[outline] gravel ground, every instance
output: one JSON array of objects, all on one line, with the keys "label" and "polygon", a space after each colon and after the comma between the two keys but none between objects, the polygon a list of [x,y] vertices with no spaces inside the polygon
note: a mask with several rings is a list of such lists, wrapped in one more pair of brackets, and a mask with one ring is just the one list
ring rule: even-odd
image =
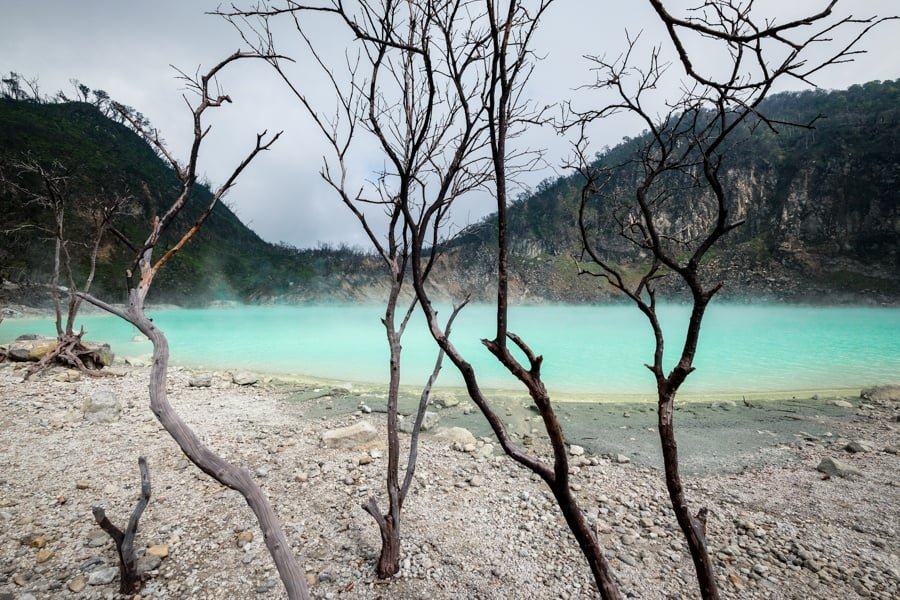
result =
[{"label": "gravel ground", "polygon": [[[373,520],[359,507],[372,493],[382,498],[383,450],[376,444],[353,450],[325,448],[321,435],[329,430],[366,419],[384,435],[384,419],[371,392],[270,382],[238,387],[227,373],[212,373],[211,387],[189,387],[190,372],[173,369],[169,385],[171,402],[215,451],[253,471],[278,512],[317,598],[416,599],[597,598],[588,569],[544,485],[503,456],[495,456],[488,436],[465,448],[429,434],[423,438],[417,476],[403,513],[403,565],[400,575],[387,583],[373,578],[380,538]],[[91,506],[102,505],[117,526],[126,523],[139,492],[138,455],[149,458],[153,492],[135,543],[149,578],[140,598],[285,598],[251,513],[238,493],[227,490],[188,463],[148,410],[146,367],[116,367],[121,376],[84,380],[58,368],[24,383],[16,364],[3,363],[0,372],[0,598],[115,598],[118,586],[114,545],[92,520]],[[721,426],[684,429],[686,439],[704,439],[692,453],[738,457],[700,464],[686,480],[692,505],[709,507],[708,533],[724,598],[900,598],[898,445],[900,409],[896,390],[866,399],[818,400],[745,411],[734,404],[686,407],[679,414],[720,415]],[[652,433],[652,419],[631,421],[647,411],[612,419],[582,417],[629,412],[627,408],[564,407],[586,452],[573,458],[572,478],[582,506],[594,524],[624,593],[633,598],[696,598],[692,564],[676,526],[653,454],[640,445],[638,431]],[[530,427],[530,415],[510,409],[507,415],[526,443],[539,452],[545,443]],[[484,434],[464,403],[438,411],[444,424],[471,423],[476,435]],[[815,468],[827,456],[862,472],[849,477],[827,476]],[[111,399],[122,407],[108,422],[84,403],[99,405]],[[773,411],[792,414],[773,429]]]}]

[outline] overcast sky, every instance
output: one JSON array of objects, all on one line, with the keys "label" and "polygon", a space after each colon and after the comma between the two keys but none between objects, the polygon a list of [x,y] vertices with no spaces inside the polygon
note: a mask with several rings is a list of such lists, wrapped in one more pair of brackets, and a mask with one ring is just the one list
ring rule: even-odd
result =
[{"label": "overcast sky", "polygon": [[[93,89],[104,89],[113,98],[138,109],[152,121],[178,156],[184,156],[190,136],[189,114],[181,97],[182,89],[170,64],[191,72],[199,66],[208,67],[242,46],[233,27],[219,17],[203,14],[218,7],[218,0],[0,0],[5,27],[0,40],[0,72],[15,71],[28,78],[38,77],[42,93],[51,94],[60,89],[74,96],[69,79],[75,77]],[[216,113],[213,132],[203,151],[201,170],[213,183],[221,181],[252,142],[256,131],[285,129],[284,137],[243,175],[227,200],[241,218],[266,240],[308,247],[321,243],[367,245],[358,225],[318,176],[326,148],[304,114],[263,64],[244,65],[229,72],[220,82],[235,104]],[[624,31],[643,32],[643,39],[664,43],[656,17],[645,0],[559,0],[548,13],[535,46],[546,58],[538,66],[528,91],[541,105],[566,100],[573,89],[591,79],[584,54],[617,55],[624,48]],[[836,66],[814,78],[818,87],[837,90],[859,82],[900,78],[900,21],[883,24],[859,45],[868,52],[851,64]],[[562,171],[558,166],[568,152],[569,142],[549,130],[532,133],[527,141],[530,146],[547,148],[548,169],[533,174],[527,183],[533,185]],[[759,12],[781,21],[823,8],[825,0],[758,1]],[[838,4],[838,12],[852,11],[857,18],[900,13],[897,0],[845,0]],[[617,144],[623,136],[639,133],[634,122],[619,121],[606,124],[594,132],[594,147]],[[456,215],[460,225],[476,220],[491,211],[490,201],[475,199]],[[377,154],[359,158],[360,174],[381,164]],[[323,20],[322,39],[343,40],[338,26],[332,37]],[[697,5],[698,1],[670,0],[673,9]]]}]

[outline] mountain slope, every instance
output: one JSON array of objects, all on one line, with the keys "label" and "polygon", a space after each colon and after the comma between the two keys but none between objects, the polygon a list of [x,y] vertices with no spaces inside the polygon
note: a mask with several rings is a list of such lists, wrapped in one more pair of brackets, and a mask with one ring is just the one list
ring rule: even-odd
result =
[{"label": "mountain slope", "polygon": [[[778,127],[777,133],[762,127],[746,131],[729,151],[723,167],[732,215],[747,222],[724,239],[710,258],[706,276],[726,282],[723,293],[731,296],[766,297],[808,301],[832,300],[894,302],[900,299],[900,81],[870,83],[842,91],[775,94],[764,103],[762,112],[775,119],[800,123],[815,121],[813,129]],[[581,190],[580,180],[572,175],[541,186],[535,194],[510,208],[511,251],[519,297],[591,301],[609,295],[609,290],[597,290],[597,280],[571,277],[581,248],[576,222]],[[660,214],[661,220],[692,233],[708,223],[698,191],[680,191]],[[602,192],[599,222],[609,224],[612,209],[630,201],[638,174],[634,165],[617,168]],[[453,244],[452,255],[490,257],[495,239],[495,216],[467,229]],[[616,235],[612,227],[599,228],[595,241],[612,260],[624,265],[638,261],[632,247]],[[607,165],[627,164],[644,140],[638,137],[607,151],[600,160]],[[470,268],[477,273],[488,268],[489,258]]]}]

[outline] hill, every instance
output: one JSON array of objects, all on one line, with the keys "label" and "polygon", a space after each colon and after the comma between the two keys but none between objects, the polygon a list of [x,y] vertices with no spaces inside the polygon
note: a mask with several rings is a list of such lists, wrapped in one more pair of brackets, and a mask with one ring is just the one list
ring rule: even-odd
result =
[{"label": "hill", "polygon": [[[812,129],[782,126],[773,131],[763,126],[745,130],[728,153],[723,167],[733,214],[746,219],[746,223],[721,241],[707,268],[707,277],[725,281],[724,295],[809,301],[898,302],[900,294],[900,80],[855,85],[844,91],[811,91],[773,95],[761,106],[761,112],[776,120],[800,123],[815,121]],[[596,279],[573,277],[581,247],[576,223],[582,183],[575,175],[542,184],[535,193],[510,208],[511,260],[517,277],[513,285],[520,299],[534,298],[587,301],[608,296],[609,290],[598,290]],[[641,135],[605,152],[599,160],[606,165],[619,165],[604,189],[605,219],[608,223],[611,210],[632,193],[637,175],[632,159],[645,138]],[[495,216],[469,228],[453,242],[453,255],[489,257],[495,241]],[[660,218],[696,227],[704,224],[702,215],[690,213],[697,200],[693,192],[682,192]],[[623,265],[638,259],[611,227],[597,232],[598,243],[607,250],[611,259]],[[472,272],[486,275],[490,259],[469,263]]]},{"label": "hill", "polygon": [[[728,154],[724,167],[732,212],[746,219],[745,224],[727,236],[710,256],[704,276],[725,282],[725,296],[815,302],[898,303],[900,293],[900,80],[856,85],[844,91],[813,91],[773,95],[762,106],[762,112],[780,121],[815,122],[814,128],[747,129]],[[299,302],[332,299],[382,301],[386,291],[377,259],[345,248],[300,249],[267,243],[245,226],[226,205],[218,206],[202,232],[164,271],[154,288],[152,301],[196,305],[218,300]],[[93,195],[127,191],[135,197],[135,207],[117,226],[131,240],[141,242],[149,219],[171,200],[177,179],[167,165],[130,129],[108,118],[96,105],[79,102],[46,103],[0,98],[0,163],[29,157],[47,164],[57,161],[78,177],[78,194],[68,227],[73,240],[89,226],[87,211],[77,208]],[[593,302],[613,297],[592,278],[577,275],[581,245],[576,223],[582,183],[575,175],[541,183],[535,193],[516,201],[510,209],[512,296],[518,302]],[[452,239],[432,278],[440,296],[457,297],[473,291],[476,301],[493,297],[496,217],[488,217]],[[0,278],[18,282],[46,282],[51,266],[51,245],[39,235],[0,235]],[[637,172],[631,160],[645,138],[638,136],[604,152],[598,160],[607,165],[619,165],[603,192],[606,221],[616,204],[629,198]],[[123,275],[132,254],[112,236],[105,238],[95,290],[112,300],[124,293]],[[22,221],[46,221],[49,216],[24,205],[11,188],[0,186],[0,212],[5,226]],[[704,215],[692,213],[699,192],[684,192],[661,215],[669,221],[702,228]],[[641,258],[609,228],[600,228],[596,239],[614,261],[627,267]],[[198,186],[198,205],[205,205],[210,191]]]},{"label": "hill", "polygon": [[[43,103],[24,100],[0,99],[0,158],[8,177],[19,177],[10,161],[31,160],[46,166],[56,165],[72,175],[71,209],[65,220],[70,240],[84,240],[90,226],[87,205],[94,196],[127,193],[135,197],[130,211],[116,220],[117,228],[136,245],[143,241],[151,218],[170,204],[178,187],[174,173],[135,132],[105,116],[96,105],[79,102]],[[162,271],[152,293],[152,301],[185,304],[200,304],[217,300],[258,300],[285,295],[297,286],[310,295],[327,294],[322,281],[363,260],[359,253],[338,249],[301,250],[267,243],[243,224],[225,204],[219,204],[198,237]],[[9,186],[0,187],[0,207],[6,235],[0,235],[0,278],[22,283],[48,282],[52,266],[52,241],[30,229],[11,234],[8,230],[22,223],[39,224],[53,222],[50,211],[24,203],[22,196]],[[112,235],[105,236],[94,289],[105,298],[124,296],[124,274],[134,253]],[[182,217],[182,226],[191,222],[211,198],[209,188],[198,185],[194,204]]]}]

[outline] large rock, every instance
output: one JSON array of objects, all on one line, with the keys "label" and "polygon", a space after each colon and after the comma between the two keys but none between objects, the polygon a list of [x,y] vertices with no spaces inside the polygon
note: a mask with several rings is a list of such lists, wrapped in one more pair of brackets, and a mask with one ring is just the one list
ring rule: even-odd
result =
[{"label": "large rock", "polygon": [[211,387],[212,383],[212,378],[211,374],[206,373],[204,374],[200,374],[192,375],[189,379],[188,383],[189,387]]},{"label": "large rock", "polygon": [[875,402],[900,402],[900,385],[882,385],[862,390],[859,397]]},{"label": "large rock", "polygon": [[251,372],[241,370],[243,371],[237,371],[232,374],[232,379],[233,383],[243,386],[252,385],[258,382],[259,378],[256,374]]},{"label": "large rock", "polygon": [[37,361],[49,352],[56,348],[57,342],[56,338],[45,338],[32,335],[22,335],[9,345],[8,352],[8,359],[21,362],[33,361]]},{"label": "large rock", "polygon": [[[427,431],[434,428],[440,419],[438,413],[431,411],[426,411],[421,426],[421,431]],[[407,433],[411,433],[415,424],[415,416],[413,415],[400,422],[400,431]]]},{"label": "large rock", "polygon": [[91,396],[84,401],[82,408],[84,419],[90,422],[99,423],[108,423],[118,420],[121,412],[121,404],[114,394],[108,390],[98,389],[91,394]]},{"label": "large rock", "polygon": [[821,472],[833,477],[839,477],[844,478],[854,476],[863,476],[862,471],[849,464],[830,457],[825,457],[819,464],[816,469]]},{"label": "large rock", "polygon": [[865,440],[853,440],[844,447],[844,450],[851,453],[858,453],[871,452],[875,451],[875,446],[872,442]]},{"label": "large rock", "polygon": [[376,439],[378,434],[375,426],[367,421],[360,421],[352,425],[327,431],[321,436],[327,448],[340,448],[351,449],[360,447]]},{"label": "large rock", "polygon": [[112,366],[114,359],[114,355],[109,344],[86,341],[82,343],[86,348],[92,351],[94,360],[104,367],[108,367]]},{"label": "large rock", "polygon": [[457,406],[460,404],[460,400],[455,395],[444,392],[440,392],[432,395],[434,404],[442,408],[449,408]]},{"label": "large rock", "polygon": [[475,436],[467,429],[460,427],[441,428],[435,435],[436,438],[449,441],[455,447],[465,448],[468,444],[474,446],[477,442]]}]

